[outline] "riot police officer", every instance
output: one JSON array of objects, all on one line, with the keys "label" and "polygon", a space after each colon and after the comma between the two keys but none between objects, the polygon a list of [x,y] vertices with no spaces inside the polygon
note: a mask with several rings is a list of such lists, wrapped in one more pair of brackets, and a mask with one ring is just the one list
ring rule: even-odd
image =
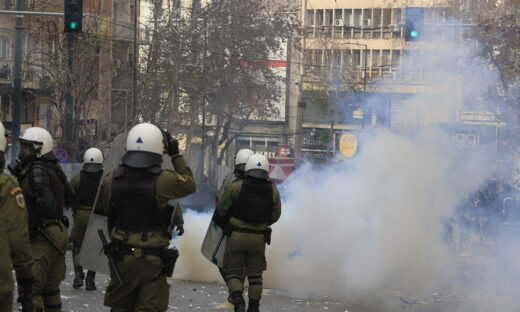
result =
[{"label": "riot police officer", "polygon": [[89,148],[84,155],[83,169],[77,175],[72,178],[71,183],[76,195],[76,202],[73,206],[73,213],[74,223],[71,234],[73,246],[73,259],[75,274],[73,285],[74,288],[79,288],[83,286],[83,280],[85,279],[85,290],[96,290],[95,281],[95,272],[88,270],[85,278],[82,266],[79,260],[79,255],[91,213],[103,173],[103,154],[98,148]]},{"label": "riot police officer", "polygon": [[224,257],[224,269],[228,286],[236,312],[245,312],[245,302],[243,296],[244,287],[242,277],[245,269],[249,284],[248,293],[249,297],[248,312],[258,312],[262,291],[262,273],[266,269],[265,250],[265,243],[270,244],[271,231],[269,227],[279,219],[281,214],[281,203],[279,193],[275,185],[269,181],[269,164],[266,157],[256,153],[247,160],[245,168],[245,177],[232,183],[225,191],[218,203],[217,210],[220,217],[228,221],[224,232],[228,235]]},{"label": "riot police officer", "polygon": [[[169,285],[167,281],[167,275],[171,274],[174,257],[168,248],[171,235],[170,229],[174,205],[168,205],[168,201],[186,196],[195,192],[195,184],[192,172],[179,152],[178,142],[167,133],[163,133],[157,126],[147,123],[142,123],[135,126],[129,131],[126,142],[126,152],[122,159],[123,164],[103,180],[95,213],[102,213],[108,216],[108,228],[111,240],[110,247],[108,252],[124,282],[123,288],[111,271],[111,279],[106,291],[104,304],[112,308],[112,311],[167,311],[169,299]],[[175,170],[162,169],[163,154],[166,150]]]},{"label": "riot police officer", "polygon": [[36,311],[56,312],[61,311],[60,283],[64,280],[66,271],[65,258],[65,253],[68,241],[68,234],[67,230],[68,222],[63,215],[63,209],[73,201],[74,193],[58,163],[57,158],[53,152],[53,141],[49,131],[39,127],[33,127],[25,130],[18,139],[20,146],[20,151],[17,158],[9,165],[9,169],[17,178],[22,188],[27,204],[29,216],[29,231],[32,251],[34,259],[33,270],[34,277],[33,302]]},{"label": "riot police officer", "polygon": [[7,145],[5,129],[0,121],[0,282],[0,311],[12,311],[13,285],[11,266],[15,269],[19,292],[22,292],[21,299],[23,312],[32,312],[32,291],[33,275],[31,269],[33,262],[30,246],[27,224],[27,212],[23,195],[18,183],[15,178],[4,173],[5,163],[5,152]]},{"label": "riot police officer", "polygon": [[[227,187],[233,182],[244,177],[245,171],[245,166],[248,158],[254,154],[253,150],[247,149],[240,149],[236,155],[234,162],[235,162],[234,171],[230,173],[225,177],[217,195],[217,203],[219,198],[223,195]],[[219,220],[217,210],[214,211],[213,219],[217,225],[222,226],[222,220]],[[226,280],[226,276],[224,270],[220,267],[218,267],[220,273],[224,281]],[[232,297],[230,292],[228,299],[229,302],[232,303]],[[243,283],[245,280],[245,274],[242,279]]]},{"label": "riot police officer", "polygon": [[236,180],[244,177],[245,172],[245,168],[246,162],[249,157],[255,153],[249,149],[242,149],[238,151],[235,157],[234,163],[234,171],[230,173],[225,177],[219,190],[217,194],[217,200],[223,194],[225,190],[230,184]]}]

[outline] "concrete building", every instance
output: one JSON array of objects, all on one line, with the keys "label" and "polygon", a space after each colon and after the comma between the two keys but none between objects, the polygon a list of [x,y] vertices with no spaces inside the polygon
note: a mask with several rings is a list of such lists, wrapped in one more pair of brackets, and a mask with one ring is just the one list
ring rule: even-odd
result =
[{"label": "concrete building", "polygon": [[[463,112],[473,109],[465,106],[461,86],[447,86],[442,84],[442,74],[429,60],[444,49],[425,40],[420,42],[406,42],[404,31],[405,18],[407,7],[424,7],[424,32],[431,34],[440,30],[447,36],[462,31],[460,27],[439,27],[445,24],[446,9],[434,1],[336,0],[301,0],[301,23],[304,28],[298,67],[290,71],[297,71],[301,79],[293,79],[298,85],[298,89],[291,85],[292,95],[297,94],[298,102],[292,101],[289,107],[289,132],[295,133],[294,146],[298,157],[321,160],[329,159],[338,144],[339,135],[347,130],[353,132],[383,127],[397,131],[449,122],[465,122]],[[492,112],[477,112],[478,117],[496,123]],[[419,100],[418,94],[424,95]]]}]

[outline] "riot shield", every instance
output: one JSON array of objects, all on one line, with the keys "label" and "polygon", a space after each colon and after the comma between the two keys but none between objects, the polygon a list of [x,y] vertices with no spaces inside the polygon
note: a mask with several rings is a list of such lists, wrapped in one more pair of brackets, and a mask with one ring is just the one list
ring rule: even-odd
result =
[{"label": "riot shield", "polygon": [[[226,237],[224,232],[222,228],[215,223],[212,218],[202,244],[201,251],[204,257],[219,267],[223,267],[223,261],[226,242]],[[214,213],[217,213],[216,209]]]},{"label": "riot shield", "polygon": [[[109,233],[107,227],[107,217],[99,214],[94,213],[94,209],[93,209],[86,232],[85,233],[80,254],[80,261],[83,267],[89,270],[102,273],[109,274],[108,260],[103,252],[102,242],[101,241],[98,234],[98,230],[102,229],[109,237]],[[106,175],[116,169],[121,162],[121,159],[125,152],[126,132],[117,136],[112,143],[107,157],[104,163],[105,168],[103,177],[101,181],[103,181]],[[96,206],[99,193],[99,189],[95,200],[94,207]]]},{"label": "riot shield", "polygon": [[[103,251],[102,243],[98,234],[98,230],[102,229],[105,234],[106,232],[109,239],[109,233],[107,227],[107,217],[96,213],[95,214],[93,209],[85,235],[80,253],[80,261],[83,267],[89,270],[102,273],[109,274],[108,260]],[[126,132],[117,136],[112,143],[107,157],[105,161],[105,175],[115,170],[121,163],[121,159],[125,152]],[[171,158],[167,155],[163,155],[163,169],[173,169]],[[94,208],[97,203],[97,197],[99,194],[99,188],[97,193]]]}]

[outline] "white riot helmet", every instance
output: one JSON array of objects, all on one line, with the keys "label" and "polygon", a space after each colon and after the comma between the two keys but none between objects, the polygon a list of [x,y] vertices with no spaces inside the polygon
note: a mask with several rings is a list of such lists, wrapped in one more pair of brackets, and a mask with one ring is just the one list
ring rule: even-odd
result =
[{"label": "white riot helmet", "polygon": [[254,153],[252,150],[248,149],[242,149],[237,152],[235,159],[235,166],[237,166],[243,164],[245,165],[249,157],[253,155]]},{"label": "white riot helmet", "polygon": [[85,152],[84,157],[84,162],[83,169],[84,171],[94,173],[103,170],[103,161],[104,161],[102,152],[99,149],[95,148],[90,148]]},{"label": "white riot helmet", "polygon": [[162,162],[162,155],[165,151],[165,142],[163,132],[155,125],[148,123],[142,123],[135,126],[129,131],[126,142],[126,152],[122,159],[123,163],[131,167],[138,168],[147,168],[154,165],[160,165]]},{"label": "white riot helmet", "polygon": [[53,141],[52,137],[48,131],[40,127],[32,127],[25,130],[18,139],[19,142],[23,144],[31,144],[35,152],[34,157],[39,158],[53,151]]},{"label": "white riot helmet", "polygon": [[250,156],[246,163],[245,169],[246,173],[246,176],[249,176],[257,178],[267,179],[269,176],[269,164],[268,159],[263,155],[259,154],[255,154]]},{"label": "white riot helmet", "polygon": [[7,147],[7,135],[4,127],[1,121],[0,123],[0,152],[5,152]]}]

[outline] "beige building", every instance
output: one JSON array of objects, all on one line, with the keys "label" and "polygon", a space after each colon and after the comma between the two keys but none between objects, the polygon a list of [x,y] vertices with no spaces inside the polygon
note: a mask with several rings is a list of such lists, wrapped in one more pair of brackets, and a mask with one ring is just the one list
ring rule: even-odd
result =
[{"label": "beige building", "polygon": [[[294,100],[290,106],[289,131],[295,134],[294,147],[310,158],[325,159],[324,153],[333,152],[337,133],[345,130],[356,131],[381,127],[399,131],[448,122],[482,122],[482,117],[487,122],[494,122],[494,114],[478,112],[467,115],[469,108],[464,106],[464,87],[452,73],[447,73],[444,66],[438,66],[443,54],[450,50],[449,43],[443,44],[443,38],[451,38],[463,31],[463,27],[449,26],[444,18],[448,11],[436,1],[340,0],[301,0],[301,23],[304,28],[301,44],[302,49],[298,55],[298,66],[293,66],[292,72],[297,71],[300,79],[294,79],[299,86],[292,85],[291,94],[299,98],[300,108]],[[417,42],[405,42],[404,27],[407,7],[424,8],[424,39]],[[471,115],[474,120],[463,120]]]}]

